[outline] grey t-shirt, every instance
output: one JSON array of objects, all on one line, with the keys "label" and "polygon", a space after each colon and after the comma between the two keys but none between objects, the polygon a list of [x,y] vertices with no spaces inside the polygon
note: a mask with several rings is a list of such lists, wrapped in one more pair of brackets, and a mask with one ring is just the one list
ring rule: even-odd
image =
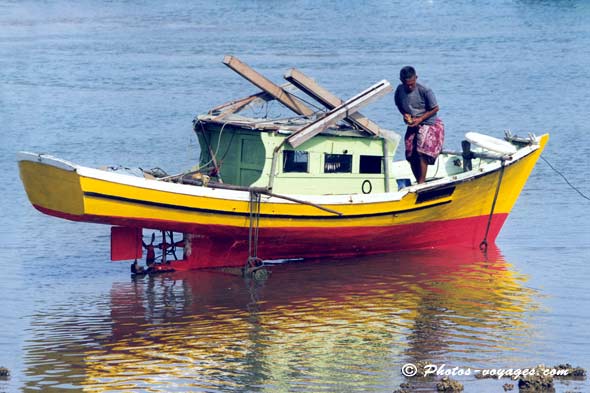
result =
[{"label": "grey t-shirt", "polygon": [[[417,83],[415,88],[412,92],[408,93],[405,91],[403,84],[399,84],[395,92],[395,103],[399,110],[402,114],[407,113],[411,114],[414,117],[420,116],[438,105],[434,94],[431,89],[422,85]],[[436,114],[424,120],[422,124],[433,125],[437,119],[437,115]]]}]

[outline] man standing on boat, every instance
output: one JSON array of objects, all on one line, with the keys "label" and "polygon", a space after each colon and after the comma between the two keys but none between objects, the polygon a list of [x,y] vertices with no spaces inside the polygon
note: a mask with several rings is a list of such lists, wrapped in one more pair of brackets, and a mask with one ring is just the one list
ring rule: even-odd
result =
[{"label": "man standing on boat", "polygon": [[408,125],[405,137],[406,158],[410,163],[413,174],[419,184],[425,182],[428,165],[432,165],[442,150],[444,139],[444,125],[437,115],[439,108],[434,94],[430,88],[417,83],[417,75],[415,69],[410,66],[405,66],[400,71],[400,83],[395,92],[395,104],[404,118],[404,122]]}]

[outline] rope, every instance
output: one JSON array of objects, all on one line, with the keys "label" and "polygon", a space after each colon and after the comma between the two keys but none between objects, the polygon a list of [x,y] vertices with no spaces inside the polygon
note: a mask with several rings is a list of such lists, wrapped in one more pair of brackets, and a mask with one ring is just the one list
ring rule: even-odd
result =
[{"label": "rope", "polygon": [[259,259],[257,256],[258,247],[259,227],[260,212],[261,202],[261,194],[253,190],[250,190],[249,211],[249,227],[248,250],[248,263],[257,261]]},{"label": "rope", "polygon": [[590,197],[587,196],[583,193],[576,187],[572,184],[570,182],[565,176],[565,175],[558,170],[545,158],[541,155],[540,158],[545,162],[546,162],[549,167],[564,179],[566,183],[582,197],[590,201]]},{"label": "rope", "polygon": [[268,271],[264,267],[263,260],[257,256],[258,248],[259,228],[259,224],[261,201],[261,193],[250,188],[249,194],[250,192],[249,209],[250,211],[249,220],[250,218],[248,245],[248,257],[245,266],[242,270],[243,276],[247,278],[253,278],[256,280],[265,280],[268,276]]},{"label": "rope", "polygon": [[232,134],[229,142],[228,143],[226,150],[222,156],[219,161],[219,167],[220,169],[223,164],[223,162],[228,153],[229,152],[232,145],[233,140],[236,134],[236,132],[232,132]]},{"label": "rope", "polygon": [[485,233],[484,237],[482,241],[479,246],[480,250],[487,251],[488,245],[487,238],[491,224],[492,219],[495,207],[499,193],[500,188],[503,177],[505,166],[505,162],[503,159],[501,162],[501,167],[498,181],[494,197],[489,216]]},{"label": "rope", "polygon": [[[221,138],[225,127],[230,121],[226,121],[221,127],[219,135],[215,152],[213,152],[211,145],[206,135],[204,126],[202,122],[199,122],[202,132],[204,138],[208,148],[211,158],[208,162],[204,164],[199,166],[197,170],[202,169],[200,168],[206,167],[213,162],[214,167],[217,172],[219,179],[221,179],[220,169],[220,165],[218,165],[217,160],[217,155],[219,151]],[[224,155],[227,154],[227,150]],[[228,149],[229,151],[229,146]]]}]

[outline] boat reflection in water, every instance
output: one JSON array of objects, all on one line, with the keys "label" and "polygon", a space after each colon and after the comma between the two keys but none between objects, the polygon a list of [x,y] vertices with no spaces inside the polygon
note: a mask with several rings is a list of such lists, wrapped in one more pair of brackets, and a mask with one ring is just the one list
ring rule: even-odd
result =
[{"label": "boat reflection in water", "polygon": [[518,360],[518,349],[528,342],[527,314],[533,309],[534,292],[524,286],[525,278],[512,270],[496,248],[490,248],[486,256],[476,249],[418,251],[322,263],[312,261],[274,266],[270,278],[264,282],[247,281],[239,276],[219,271],[196,271],[165,274],[113,284],[108,310],[100,322],[93,324],[69,320],[64,326],[51,326],[52,320],[37,322],[59,332],[30,344],[27,375],[35,377],[25,387],[39,387],[45,378],[56,384],[82,387],[89,391],[115,389],[180,391],[191,390],[219,390],[280,391],[288,389],[346,391],[389,390],[404,380],[399,371],[402,364],[418,360],[468,367],[496,365],[504,359]]}]

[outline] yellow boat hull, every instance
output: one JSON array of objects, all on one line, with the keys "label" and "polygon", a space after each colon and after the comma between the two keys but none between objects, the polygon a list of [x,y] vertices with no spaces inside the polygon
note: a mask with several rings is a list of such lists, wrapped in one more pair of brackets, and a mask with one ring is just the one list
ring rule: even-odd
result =
[{"label": "yellow boat hull", "polygon": [[[484,239],[490,242],[494,240],[515,203],[548,139],[548,134],[538,138],[538,145],[524,148],[503,166],[498,162],[480,169],[429,183],[410,187],[398,192],[379,194],[326,195],[297,197],[340,213],[336,214],[308,205],[262,195],[260,206],[258,255],[266,259],[356,255],[387,252],[399,250],[454,245],[479,246]],[[31,203],[43,213],[71,220],[140,228],[167,230],[186,233],[186,260],[178,263],[178,268],[242,265],[248,254],[248,233],[250,226],[250,196],[248,192],[175,184],[123,175],[79,166],[51,157],[23,152],[19,161],[20,175]],[[490,214],[501,176],[501,180],[492,216]]]}]

